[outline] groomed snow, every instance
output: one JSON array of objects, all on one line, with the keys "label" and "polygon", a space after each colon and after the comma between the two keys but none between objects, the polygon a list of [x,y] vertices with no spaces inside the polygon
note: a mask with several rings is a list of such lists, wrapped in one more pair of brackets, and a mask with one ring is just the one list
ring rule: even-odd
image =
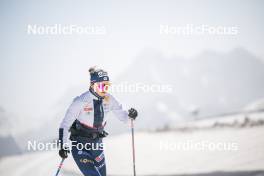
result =
[{"label": "groomed snow", "polygon": [[[135,136],[136,152],[136,166],[138,175],[169,175],[188,173],[208,173],[216,171],[243,171],[264,170],[264,125],[259,127],[235,128],[237,129],[228,128],[199,130],[191,132],[186,132],[174,131],[149,133],[147,132],[137,132]],[[49,151],[47,152],[38,152],[5,158],[0,159],[0,176],[43,176],[54,175],[57,166],[60,160],[56,151]],[[105,139],[106,149],[107,169],[109,175],[132,175],[131,137],[129,133],[117,136],[111,136]],[[237,150],[221,151],[217,150],[211,151],[207,149],[203,150],[197,149],[183,149],[161,147],[161,143],[170,145],[189,142],[196,143],[205,141],[213,143],[235,143]],[[66,176],[71,175],[81,175],[71,157],[65,161],[62,175]]]}]

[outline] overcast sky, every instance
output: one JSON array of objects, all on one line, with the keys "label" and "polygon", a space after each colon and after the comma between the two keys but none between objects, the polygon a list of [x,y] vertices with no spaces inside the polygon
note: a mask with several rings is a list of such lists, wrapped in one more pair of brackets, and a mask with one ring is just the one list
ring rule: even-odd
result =
[{"label": "overcast sky", "polygon": [[[170,57],[177,55],[188,57],[196,54],[206,49],[212,49],[225,52],[236,47],[244,47],[260,58],[264,59],[263,40],[264,25],[263,20],[263,13],[264,2],[260,0],[248,0],[242,1],[234,0],[208,1],[194,0],[190,1],[186,0],[179,1],[175,0],[146,1],[142,0],[134,1],[95,1],[83,0],[61,1],[47,0],[42,2],[32,0],[18,1],[7,0],[0,2],[0,20],[1,24],[0,33],[0,57],[1,61],[0,70],[1,89],[0,94],[0,104],[4,109],[17,115],[31,117],[43,115],[46,111],[50,111],[52,107],[67,90],[73,86],[89,84],[88,68],[93,65],[98,65],[108,70],[113,79],[124,71],[138,54],[146,48],[153,48],[161,51],[165,56]],[[106,35],[31,35],[27,33],[28,25],[51,25],[55,24],[89,26],[105,26]],[[188,24],[233,27],[237,27],[239,34],[226,36],[218,35],[193,35],[189,36],[179,35],[160,35],[160,25],[179,26],[184,26]]]}]

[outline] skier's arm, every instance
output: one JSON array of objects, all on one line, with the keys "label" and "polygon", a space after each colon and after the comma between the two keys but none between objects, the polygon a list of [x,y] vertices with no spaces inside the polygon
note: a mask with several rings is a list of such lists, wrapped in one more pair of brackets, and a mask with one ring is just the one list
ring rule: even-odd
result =
[{"label": "skier's arm", "polygon": [[113,96],[109,97],[112,99],[110,99],[111,105],[111,110],[117,118],[121,121],[125,122],[125,123],[127,122],[129,118],[128,113],[127,111],[123,109],[122,104],[120,104]]},{"label": "skier's arm", "polygon": [[75,99],[70,106],[67,111],[64,118],[63,119],[60,125],[59,134],[60,145],[61,144],[68,144],[69,130],[71,126],[75,120],[79,115],[81,107],[81,103],[80,101]]}]

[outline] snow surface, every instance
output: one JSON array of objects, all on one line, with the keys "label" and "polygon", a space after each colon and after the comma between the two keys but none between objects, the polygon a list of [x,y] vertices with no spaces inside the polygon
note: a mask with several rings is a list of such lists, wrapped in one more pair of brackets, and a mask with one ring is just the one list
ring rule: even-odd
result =
[{"label": "snow surface", "polygon": [[[264,126],[258,126],[256,127],[234,128],[222,128],[187,131],[143,132],[136,132],[135,136],[136,152],[136,166],[138,175],[168,175],[183,174],[212,173],[216,171],[229,172],[264,170]],[[0,161],[0,176],[40,176],[55,175],[57,165],[60,161],[56,151],[47,151],[45,152],[38,152],[26,154],[3,158]],[[108,175],[132,175],[131,135],[128,133],[116,136],[111,136],[105,139],[106,148],[105,152],[106,156]],[[174,144],[190,142],[197,143],[203,141],[208,141],[212,143],[236,143],[237,150],[222,151],[218,150],[200,150],[193,148],[189,149],[169,148],[162,148],[160,144]],[[81,175],[71,156],[65,162],[61,175],[68,176],[72,175],[76,176]]]}]

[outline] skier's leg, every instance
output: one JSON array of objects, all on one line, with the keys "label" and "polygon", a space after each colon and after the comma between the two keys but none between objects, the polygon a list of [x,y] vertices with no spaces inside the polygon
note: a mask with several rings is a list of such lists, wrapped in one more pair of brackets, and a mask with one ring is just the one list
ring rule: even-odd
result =
[{"label": "skier's leg", "polygon": [[[84,149],[82,150],[78,150],[77,145],[73,145],[72,148],[72,155],[75,161],[82,173],[86,176],[106,176],[106,170],[105,159],[104,155],[103,148],[93,148],[89,150]],[[88,143],[91,145],[89,146],[102,146],[102,139],[90,140],[83,140],[80,138],[75,140],[77,143],[81,143],[84,145]]]},{"label": "skier's leg", "polygon": [[98,172],[95,167],[93,158],[91,154],[87,151],[79,150],[75,147],[72,147],[72,155],[81,172],[85,175],[83,176],[101,176],[98,173]]},{"label": "skier's leg", "polygon": [[104,153],[101,149],[101,151],[96,150],[98,151],[93,151],[93,155],[95,156],[95,165],[94,163],[95,168],[100,174],[102,176],[106,176],[106,167]]},{"label": "skier's leg", "polygon": [[[103,147],[95,147],[90,151],[94,162],[94,168],[96,169],[100,176],[106,176],[106,169],[105,158],[104,154]],[[100,138],[101,139],[97,139],[92,142],[93,144],[93,146],[103,146],[102,139]]]}]

